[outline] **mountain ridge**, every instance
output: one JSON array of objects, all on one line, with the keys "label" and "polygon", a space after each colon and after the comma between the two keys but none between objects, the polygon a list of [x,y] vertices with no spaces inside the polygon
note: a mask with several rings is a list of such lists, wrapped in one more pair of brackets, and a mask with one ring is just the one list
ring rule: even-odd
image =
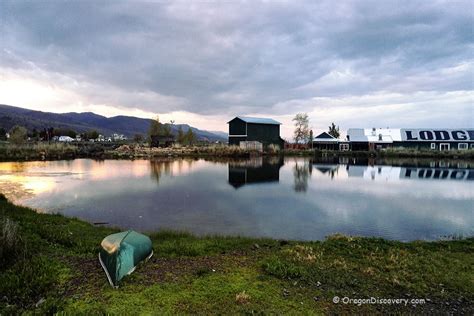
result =
[{"label": "mountain ridge", "polygon": [[[49,127],[71,129],[77,132],[81,133],[92,130],[95,130],[104,135],[111,135],[114,133],[122,134],[130,138],[137,134],[146,135],[152,119],[140,118],[132,116],[120,115],[111,117],[107,117],[91,112],[78,112],[56,113],[33,110],[23,108],[4,104],[0,104],[0,127],[4,127],[7,131],[17,124],[25,127],[30,131],[34,129],[39,131]],[[214,142],[215,141],[226,141],[227,139],[221,134],[199,129],[186,124],[172,124],[170,125],[172,134],[177,134],[180,127],[186,132],[190,128],[196,135],[198,140]]]}]

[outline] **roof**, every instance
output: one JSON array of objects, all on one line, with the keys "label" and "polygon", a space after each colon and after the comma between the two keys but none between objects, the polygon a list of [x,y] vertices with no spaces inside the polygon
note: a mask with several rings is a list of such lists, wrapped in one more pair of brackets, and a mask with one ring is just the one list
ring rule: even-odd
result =
[{"label": "roof", "polygon": [[401,141],[401,129],[379,128],[352,128],[347,131],[347,134],[350,142],[360,142],[383,143],[392,143],[395,141]]},{"label": "roof", "polygon": [[315,139],[336,139],[333,136],[326,132],[324,132],[315,137]]},{"label": "roof", "polygon": [[337,143],[341,140],[335,138],[331,135],[326,132],[323,132],[314,138],[313,141],[317,143]]},{"label": "roof", "polygon": [[[277,125],[281,125],[281,123],[277,121],[270,118],[263,118],[251,117],[237,116],[237,117],[233,119],[233,120],[237,118],[247,123],[258,124],[264,124]],[[230,122],[231,121],[227,122],[230,123]]]}]

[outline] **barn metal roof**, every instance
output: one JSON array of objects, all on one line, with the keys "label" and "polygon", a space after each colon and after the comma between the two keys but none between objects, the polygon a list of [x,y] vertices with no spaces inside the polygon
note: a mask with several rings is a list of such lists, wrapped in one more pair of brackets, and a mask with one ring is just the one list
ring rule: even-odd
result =
[{"label": "barn metal roof", "polygon": [[237,116],[236,118],[240,119],[245,122],[247,123],[262,124],[281,125],[281,123],[273,119],[269,118],[263,118],[251,117]]}]

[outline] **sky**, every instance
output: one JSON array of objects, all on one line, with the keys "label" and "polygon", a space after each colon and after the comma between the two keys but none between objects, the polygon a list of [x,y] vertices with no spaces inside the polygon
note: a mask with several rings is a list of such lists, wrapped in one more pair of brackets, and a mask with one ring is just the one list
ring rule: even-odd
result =
[{"label": "sky", "polygon": [[56,112],[93,112],[107,116],[126,115],[145,117],[159,116],[161,121],[183,123],[207,130],[227,131],[227,122],[235,116],[255,116],[270,117],[282,122],[282,137],[289,139],[292,135],[292,119],[296,113],[308,112],[311,127],[316,133],[324,131],[332,121],[344,131],[352,127],[474,127],[474,1],[231,1],[211,2],[189,1],[152,2],[110,1],[38,1],[34,2],[1,0],[0,7],[0,103],[38,110]]}]

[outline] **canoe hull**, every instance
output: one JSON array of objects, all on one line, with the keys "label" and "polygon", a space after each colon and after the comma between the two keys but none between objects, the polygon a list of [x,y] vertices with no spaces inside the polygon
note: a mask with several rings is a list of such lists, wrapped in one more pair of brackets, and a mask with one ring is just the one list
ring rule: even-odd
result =
[{"label": "canoe hull", "polygon": [[140,262],[147,260],[153,255],[152,244],[150,238],[134,231],[128,231],[107,236],[101,243],[101,250],[99,254],[99,261],[107,276],[110,285],[114,287],[118,287],[118,282],[124,277],[132,273]]}]

